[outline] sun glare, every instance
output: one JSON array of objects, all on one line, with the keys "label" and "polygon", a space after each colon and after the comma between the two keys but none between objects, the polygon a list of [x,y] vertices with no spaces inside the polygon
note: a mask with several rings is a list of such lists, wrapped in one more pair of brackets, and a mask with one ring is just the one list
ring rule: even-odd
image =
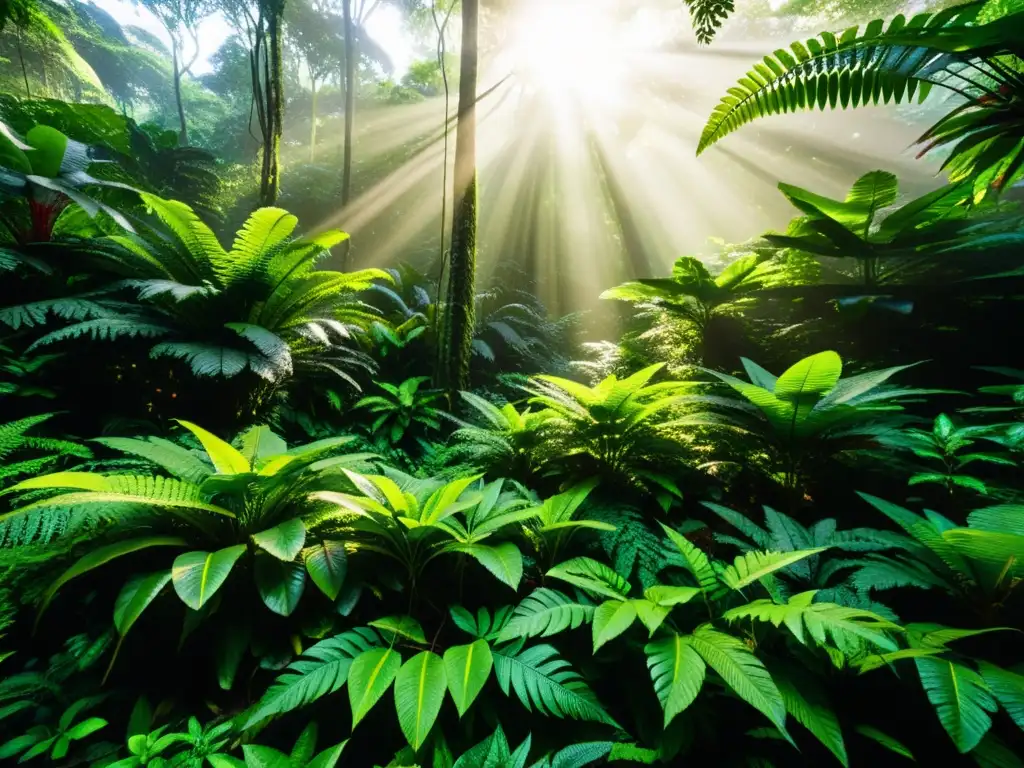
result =
[{"label": "sun glare", "polygon": [[651,27],[632,19],[618,18],[613,0],[531,0],[524,4],[513,27],[513,38],[510,46],[514,69],[524,86],[561,99],[573,99],[593,104],[613,102],[623,96],[632,58],[656,44]]}]

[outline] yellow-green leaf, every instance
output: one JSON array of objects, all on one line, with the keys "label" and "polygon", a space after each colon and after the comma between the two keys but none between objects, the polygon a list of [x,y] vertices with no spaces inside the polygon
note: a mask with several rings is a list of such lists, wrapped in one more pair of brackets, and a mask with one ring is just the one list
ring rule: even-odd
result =
[{"label": "yellow-green leaf", "polygon": [[637,617],[637,609],[633,601],[625,601],[611,600],[603,603],[595,609],[592,626],[593,646],[594,653],[604,644],[626,631],[632,624]]},{"label": "yellow-green leaf", "polygon": [[324,540],[304,550],[304,561],[310,577],[316,586],[332,601],[336,600],[344,583],[347,570],[347,557],[343,541]]},{"label": "yellow-green leaf", "polygon": [[353,717],[353,730],[387,690],[397,675],[401,667],[401,659],[399,653],[392,648],[375,648],[362,653],[354,659],[349,669],[348,681],[350,704]]},{"label": "yellow-green leaf", "polygon": [[154,573],[135,575],[124,585],[115,602],[114,613],[114,625],[120,635],[124,637],[143,612],[158,595],[171,579],[171,571],[170,569]]},{"label": "yellow-green leaf", "polygon": [[470,644],[451,647],[444,653],[444,661],[447,678],[447,684],[457,708],[460,718],[465,714],[486,682],[492,670],[493,660],[489,645],[485,640],[481,639]]},{"label": "yellow-green leaf", "polygon": [[197,551],[182,554],[175,559],[172,569],[172,577],[175,590],[179,597],[186,605],[194,610],[199,610],[216,592],[226,580],[235,562],[245,552],[245,545],[238,545],[210,553]]},{"label": "yellow-green leaf", "polygon": [[412,658],[402,666],[396,677],[394,694],[399,723],[410,745],[417,751],[425,741],[437,717],[444,699],[447,684],[446,665],[440,656],[425,650]]},{"label": "yellow-green leaf", "polygon": [[219,474],[237,474],[250,472],[252,468],[243,454],[222,439],[202,428],[190,422],[178,419],[177,422],[195,435],[200,441]]},{"label": "yellow-green leaf", "polygon": [[305,543],[306,530],[301,518],[291,518],[269,529],[253,534],[251,538],[256,545],[278,559],[284,561],[293,561],[302,549]]}]

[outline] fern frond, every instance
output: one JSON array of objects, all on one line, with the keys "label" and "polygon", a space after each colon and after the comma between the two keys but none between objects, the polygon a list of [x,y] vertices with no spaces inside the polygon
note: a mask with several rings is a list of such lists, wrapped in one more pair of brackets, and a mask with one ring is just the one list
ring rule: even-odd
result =
[{"label": "fern frond", "polygon": [[570,629],[574,629],[592,620],[595,606],[579,603],[561,592],[547,588],[540,588],[531,593],[515,609],[510,620],[498,637],[498,642],[506,642],[520,638],[547,637]]},{"label": "fern frond", "polygon": [[889,651],[894,651],[898,648],[887,632],[901,631],[901,627],[869,611],[850,608],[828,603],[814,603],[815,590],[795,595],[785,604],[779,604],[769,600],[758,600],[730,610],[723,614],[724,619],[731,622],[746,618],[772,623],[776,628],[784,624],[802,644],[807,644],[808,636],[816,645],[824,647],[830,642],[834,648],[847,655],[860,650],[863,640]]},{"label": "fern frond", "polygon": [[700,44],[709,44],[726,19],[734,10],[734,0],[685,0],[690,12],[695,35]]},{"label": "fern frond", "polygon": [[304,651],[302,657],[288,666],[246,715],[244,727],[248,728],[269,717],[298,709],[338,690],[345,684],[352,661],[359,654],[381,645],[381,636],[372,628],[357,628],[319,642]]},{"label": "fern frond", "polygon": [[910,100],[917,93],[922,101],[926,97],[933,83],[942,83],[971,52],[964,45],[957,54],[946,53],[945,39],[952,39],[951,33],[968,29],[980,9],[980,3],[968,3],[933,15],[920,14],[908,24],[903,16],[896,16],[885,29],[883,20],[871,21],[862,31],[853,26],[838,37],[827,32],[804,43],[797,42],[766,57],[733,87],[714,111],[703,132],[698,147],[698,155],[721,138],[760,117],[797,110],[877,103]]},{"label": "fern frond", "polygon": [[535,708],[543,714],[560,718],[569,718],[617,725],[603,708],[592,691],[579,674],[572,670],[568,662],[558,656],[557,650],[549,645],[537,645],[515,653],[512,649],[493,650],[494,669],[500,687],[507,697],[513,691],[527,710],[531,712]]},{"label": "fern frond", "polygon": [[95,341],[110,341],[121,338],[156,338],[170,333],[173,329],[169,326],[152,322],[142,317],[105,317],[76,323],[52,332],[41,337],[28,347],[27,351],[31,352],[43,346],[67,340],[87,337]]}]

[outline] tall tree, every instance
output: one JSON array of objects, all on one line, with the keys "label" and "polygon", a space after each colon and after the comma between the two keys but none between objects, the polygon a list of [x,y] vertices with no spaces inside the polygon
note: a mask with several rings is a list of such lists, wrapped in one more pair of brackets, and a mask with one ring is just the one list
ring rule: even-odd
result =
[{"label": "tall tree", "polygon": [[[156,17],[167,33],[171,43],[172,64],[174,92],[179,121],[179,143],[184,146],[188,143],[187,125],[181,85],[183,77],[189,74],[199,55],[198,28],[201,22],[211,13],[212,9],[207,0],[135,0],[135,2],[145,7]],[[190,45],[186,43],[186,38],[191,41]]]},{"label": "tall tree", "polygon": [[323,0],[295,0],[288,6],[287,31],[293,46],[301,55],[306,66],[311,85],[311,122],[309,156],[310,162],[315,161],[316,143],[318,85],[334,72],[341,58],[336,33],[337,19]]},{"label": "tall tree", "polygon": [[476,104],[477,100],[479,0],[462,0],[462,31],[458,112],[454,169],[453,214],[445,329],[445,359],[442,373],[448,392],[467,388],[475,322],[475,292],[477,213],[476,134]]},{"label": "tall tree", "polygon": [[259,126],[262,149],[261,176],[259,199],[261,205],[270,206],[276,202],[280,185],[279,155],[283,126],[284,102],[283,65],[281,47],[282,19],[286,0],[221,0],[221,6],[227,18],[248,46],[249,64],[253,110]]},{"label": "tall tree", "polygon": [[344,147],[342,183],[342,206],[347,205],[351,195],[352,160],[357,66],[360,54],[360,45],[363,26],[380,4],[380,0],[342,0],[342,12],[344,32],[345,77],[344,75],[345,103]]}]

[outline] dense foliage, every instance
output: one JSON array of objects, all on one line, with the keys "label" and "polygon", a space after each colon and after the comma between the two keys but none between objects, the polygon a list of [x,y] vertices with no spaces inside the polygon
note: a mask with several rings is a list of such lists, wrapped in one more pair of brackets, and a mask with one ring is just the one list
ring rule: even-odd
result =
[{"label": "dense foliage", "polygon": [[[723,248],[717,258],[678,257],[669,277],[636,277],[601,296],[627,316],[620,340],[579,342],[579,316],[551,317],[526,280],[505,270],[489,285],[461,284],[463,337],[452,342],[452,306],[437,265],[352,268],[347,234],[265,202],[279,180],[284,94],[310,91],[308,159],[316,160],[318,110],[387,63],[363,29],[376,4],[149,2],[173,45],[120,26],[96,6],[23,0],[0,6],[0,43],[17,42],[19,97],[0,100],[0,762],[105,768],[564,767],[637,764],[750,766],[899,764],[1020,766],[1024,747],[1024,472],[1024,374],[1020,360],[1024,222],[1017,198],[1024,172],[1022,13],[1018,2],[969,3],[907,20],[900,16],[780,49],[753,67],[713,113],[697,151],[765,115],[921,98],[944,86],[962,97],[922,139],[927,153],[946,147],[948,184],[906,200],[893,173],[865,168],[843,200],[781,182],[797,215],[784,231]],[[405,3],[408,20],[436,24],[441,44],[387,99],[439,98],[448,85],[445,27],[455,5]],[[203,88],[192,76],[194,26],[216,10],[235,26]],[[259,173],[222,134],[238,127],[239,104],[259,112]],[[735,4],[686,0],[699,41],[709,44]],[[291,194],[316,200],[328,191],[317,181]],[[303,59],[308,80],[288,68],[287,57]],[[475,196],[460,225],[476,229]]]}]

